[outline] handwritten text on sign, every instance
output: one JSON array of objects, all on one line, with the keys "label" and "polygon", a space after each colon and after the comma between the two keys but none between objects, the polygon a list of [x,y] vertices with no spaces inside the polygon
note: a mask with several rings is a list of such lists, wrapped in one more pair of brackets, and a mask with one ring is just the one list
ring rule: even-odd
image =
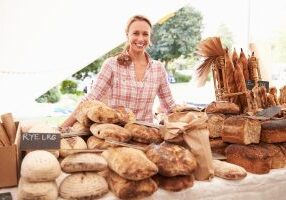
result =
[{"label": "handwritten text on sign", "polygon": [[20,148],[20,149],[24,150],[31,149],[59,149],[60,147],[60,134],[56,133],[23,133],[21,137]]}]

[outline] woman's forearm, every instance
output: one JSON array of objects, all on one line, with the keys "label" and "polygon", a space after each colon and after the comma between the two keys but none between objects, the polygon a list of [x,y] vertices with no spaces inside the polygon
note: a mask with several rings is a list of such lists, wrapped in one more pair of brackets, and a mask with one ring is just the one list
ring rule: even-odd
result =
[{"label": "woman's forearm", "polygon": [[60,126],[60,128],[65,128],[70,127],[77,121],[74,117],[73,112],[70,116],[69,115],[67,119],[65,119],[65,120]]}]

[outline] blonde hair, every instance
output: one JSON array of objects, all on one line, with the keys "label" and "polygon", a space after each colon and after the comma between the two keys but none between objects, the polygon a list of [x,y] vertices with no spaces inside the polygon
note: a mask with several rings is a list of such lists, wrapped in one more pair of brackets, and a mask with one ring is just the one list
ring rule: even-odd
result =
[{"label": "blonde hair", "polygon": [[[120,65],[126,66],[130,65],[132,61],[130,56],[127,54],[126,53],[126,49],[127,51],[129,47],[130,46],[126,43],[122,52],[118,55],[117,60]],[[146,17],[142,15],[133,15],[128,21],[125,30],[126,35],[127,35],[130,27],[132,23],[134,23],[136,21],[145,21],[150,27],[152,30],[152,24],[150,20]]]}]

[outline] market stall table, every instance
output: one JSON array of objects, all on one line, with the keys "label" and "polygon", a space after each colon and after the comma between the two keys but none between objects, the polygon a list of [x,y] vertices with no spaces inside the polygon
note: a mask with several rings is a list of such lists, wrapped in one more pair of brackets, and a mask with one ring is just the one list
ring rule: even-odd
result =
[{"label": "market stall table", "polygon": [[[231,199],[240,200],[250,199],[269,200],[280,200],[285,199],[286,179],[286,168],[281,169],[272,169],[269,174],[259,175],[248,173],[247,177],[241,180],[236,181],[232,181],[226,180],[216,177],[210,182],[206,181],[195,181],[193,187],[179,192],[170,192],[160,189],[151,196],[144,199],[153,200],[157,199],[172,200],[190,200],[188,199],[197,200],[201,199],[206,200],[226,200],[224,199],[233,200]],[[17,188],[15,187],[13,188],[8,188],[0,189],[0,193],[8,192],[12,192],[13,199],[17,200]],[[107,200],[113,200],[118,199],[110,191],[109,193],[100,199]],[[65,175],[64,174],[57,179],[58,183],[63,179]]]}]

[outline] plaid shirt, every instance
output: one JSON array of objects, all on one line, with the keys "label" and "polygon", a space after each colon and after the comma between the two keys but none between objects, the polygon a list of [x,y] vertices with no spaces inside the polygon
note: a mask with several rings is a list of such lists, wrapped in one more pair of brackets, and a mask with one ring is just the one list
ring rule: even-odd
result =
[{"label": "plaid shirt", "polygon": [[82,100],[93,99],[100,100],[108,90],[108,105],[114,108],[120,106],[131,109],[134,113],[138,121],[146,121],[153,122],[152,108],[156,95],[158,95],[161,106],[166,111],[175,105],[167,80],[167,73],[162,63],[151,59],[149,55],[147,55],[149,62],[142,81],[136,81],[135,68],[133,63],[127,67],[117,64],[117,57],[108,58],[103,64],[100,72],[98,75],[97,81],[93,84],[91,90]]}]

